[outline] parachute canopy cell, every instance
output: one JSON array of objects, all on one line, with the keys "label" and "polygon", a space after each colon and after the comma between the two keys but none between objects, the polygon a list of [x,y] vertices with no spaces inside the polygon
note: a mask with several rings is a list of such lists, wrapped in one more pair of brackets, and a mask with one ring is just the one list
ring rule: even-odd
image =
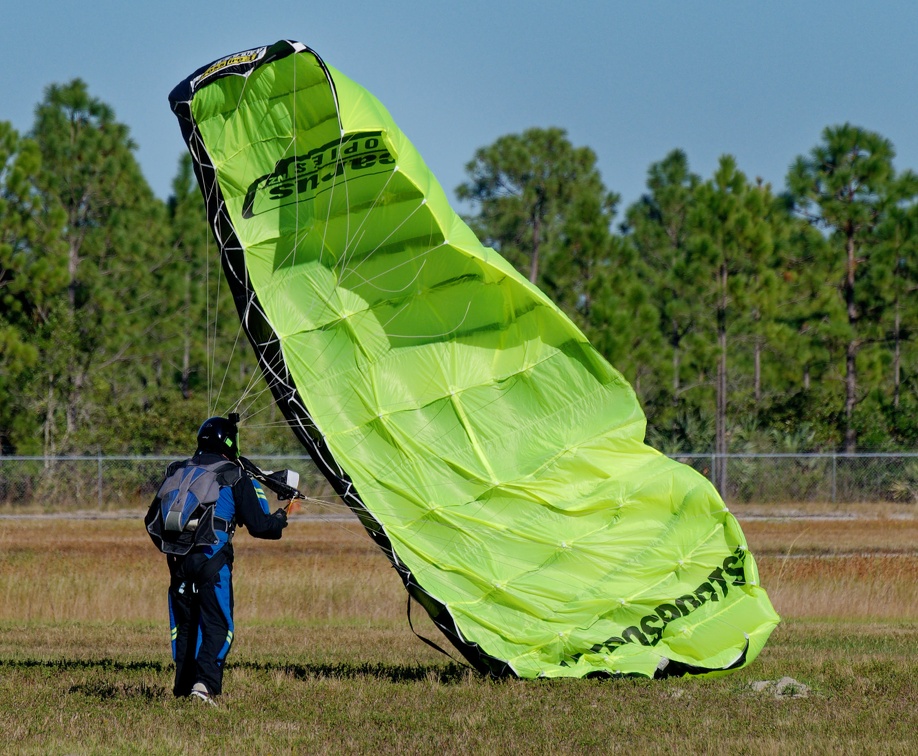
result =
[{"label": "parachute canopy cell", "polygon": [[169,98],[188,145],[242,322],[280,409],[317,464],[395,566],[408,591],[470,663],[481,671],[525,677],[703,674],[741,666],[755,658],[778,621],[738,524],[706,478],[643,444],[645,419],[632,388],[558,308],[493,250],[484,247],[454,211],[421,158],[377,99],[300,43],[283,41],[228,56],[201,68],[176,87]]}]

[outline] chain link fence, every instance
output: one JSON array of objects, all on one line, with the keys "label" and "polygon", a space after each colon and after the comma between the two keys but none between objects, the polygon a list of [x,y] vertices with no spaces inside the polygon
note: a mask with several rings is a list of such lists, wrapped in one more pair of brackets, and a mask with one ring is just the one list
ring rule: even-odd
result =
[{"label": "chain link fence", "polygon": [[[8,513],[52,513],[86,511],[110,512],[145,509],[154,497],[169,463],[185,457],[171,456],[98,456],[43,457],[0,456],[0,511]],[[266,470],[291,469],[300,473],[299,490],[316,500],[334,502],[336,498],[331,488],[308,456],[252,456],[251,461]]]},{"label": "chain link fence", "polygon": [[918,453],[818,453],[814,454],[694,454],[672,455],[675,459],[692,467],[713,481],[717,465],[726,465],[724,499],[728,504],[741,503],[918,503]]},{"label": "chain link fence", "polygon": [[[672,456],[712,480],[717,465],[726,464],[726,490],[723,495],[727,503],[918,503],[918,453],[889,454],[681,454]],[[111,512],[144,509],[153,498],[167,465],[178,457],[150,456],[104,456],[36,457],[0,456],[0,510],[10,513],[50,513],[85,511]],[[265,469],[293,469],[300,473],[300,490],[319,501],[336,502],[330,487],[307,456],[252,457],[254,462]]]}]

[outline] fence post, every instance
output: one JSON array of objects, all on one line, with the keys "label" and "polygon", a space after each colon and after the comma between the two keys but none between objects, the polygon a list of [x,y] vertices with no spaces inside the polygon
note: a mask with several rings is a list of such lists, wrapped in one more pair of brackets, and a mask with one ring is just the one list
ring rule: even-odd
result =
[{"label": "fence post", "polygon": [[837,457],[837,453],[833,451],[832,456],[832,464],[831,487],[831,502],[834,504],[836,501],[836,475],[837,465],[836,461]]},{"label": "fence post", "polygon": [[103,507],[103,484],[102,461],[102,454],[100,449],[97,453],[97,483],[98,509],[101,511]]}]

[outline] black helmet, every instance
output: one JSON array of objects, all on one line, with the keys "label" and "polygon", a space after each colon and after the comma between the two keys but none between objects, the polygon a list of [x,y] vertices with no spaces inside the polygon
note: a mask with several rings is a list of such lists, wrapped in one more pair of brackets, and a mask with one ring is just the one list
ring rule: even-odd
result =
[{"label": "black helmet", "polygon": [[198,451],[216,453],[235,460],[239,455],[238,441],[238,427],[235,418],[229,419],[217,416],[209,418],[201,425],[197,435]]}]

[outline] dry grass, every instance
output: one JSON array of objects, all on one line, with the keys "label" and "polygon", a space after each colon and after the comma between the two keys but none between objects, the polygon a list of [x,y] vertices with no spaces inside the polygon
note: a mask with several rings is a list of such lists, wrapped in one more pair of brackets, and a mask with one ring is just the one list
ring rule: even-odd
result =
[{"label": "dry grass", "polygon": [[914,578],[918,565],[918,519],[902,508],[865,510],[859,506],[815,517],[782,519],[749,517],[742,522],[749,545],[759,564],[762,581],[779,613],[786,618],[833,618],[865,621],[918,619],[918,582]]},{"label": "dry grass", "polygon": [[758,559],[762,582],[779,614],[788,619],[836,619],[848,621],[913,621],[918,620],[918,556],[880,556],[856,555],[845,556],[786,558],[764,557]]},{"label": "dry grass", "polygon": [[913,503],[869,502],[846,503],[842,502],[792,502],[794,503],[738,504],[731,504],[728,509],[744,523],[756,518],[779,519],[785,518],[802,519],[847,519],[914,520],[918,519],[918,505]]},{"label": "dry grass", "polygon": [[[138,520],[11,520],[0,527],[0,621],[39,622],[159,622],[164,620],[164,592],[168,576],[163,557],[154,549]],[[762,580],[778,610],[784,618],[918,619],[918,582],[913,578],[918,568],[918,519],[890,519],[776,520],[750,519],[742,523],[751,548],[758,559]],[[355,521],[299,521],[293,521],[280,542],[258,541],[242,531],[236,537],[236,612],[240,623],[304,623],[311,626],[396,625],[404,622],[405,594],[394,571]]]},{"label": "dry grass", "polygon": [[736,512],[754,554],[774,556],[799,556],[805,554],[872,554],[889,553],[918,555],[918,511],[913,508],[876,506],[870,510],[858,505],[827,512],[811,512],[806,517],[795,516],[789,511],[775,511],[767,516],[750,510]]},{"label": "dry grass", "polygon": [[[164,619],[165,595],[168,573],[163,556],[152,546],[139,520],[17,520],[5,522],[0,531],[0,621],[156,621]],[[395,573],[356,522],[299,522],[290,523],[281,542],[257,541],[241,530],[236,539],[235,593],[239,620],[269,622],[288,620],[343,623],[393,620],[400,615],[404,592]]]},{"label": "dry grass", "polygon": [[[914,752],[918,720],[914,703],[918,698],[918,611],[914,575],[918,563],[912,526],[899,520],[806,522],[744,521],[751,547],[758,552],[762,580],[785,619],[752,667],[718,680],[492,681],[472,675],[415,639],[404,620],[405,595],[397,576],[356,523],[293,522],[280,542],[257,541],[240,532],[236,542],[237,641],[228,666],[224,707],[215,711],[172,699],[165,600],[167,569],[137,520],[3,521],[0,533],[0,753],[371,753],[499,753],[674,752],[743,753]],[[809,698],[781,699],[750,692],[750,681],[791,676],[813,689]],[[418,611],[415,620],[431,638],[441,640]]]}]

